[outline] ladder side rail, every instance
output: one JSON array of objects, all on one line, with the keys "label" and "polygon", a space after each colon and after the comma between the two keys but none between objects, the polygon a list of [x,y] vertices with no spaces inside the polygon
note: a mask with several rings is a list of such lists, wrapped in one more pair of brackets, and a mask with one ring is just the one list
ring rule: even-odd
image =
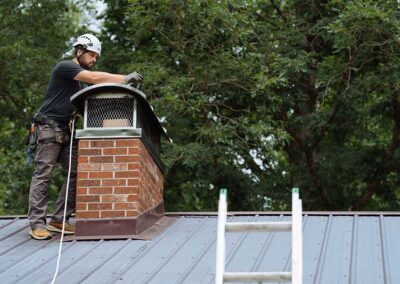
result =
[{"label": "ladder side rail", "polygon": [[299,244],[298,249],[298,268],[297,266],[298,272],[297,270],[298,276],[298,280],[296,284],[302,284],[303,282],[303,234],[302,230],[303,226],[302,213],[302,202],[300,198],[298,201],[298,205],[299,209],[298,216],[299,221],[298,228],[299,236],[298,234],[299,241],[298,239]]},{"label": "ladder side rail", "polygon": [[216,263],[216,267],[215,284],[223,284],[224,279],[223,279],[225,268],[225,228],[227,216],[227,194],[226,189],[221,189],[220,194],[218,209],[218,217],[217,238],[217,242]]},{"label": "ladder side rail", "polygon": [[294,187],[292,195],[292,237],[292,276],[293,274],[292,283],[295,284],[302,284],[302,251],[302,204],[299,198],[299,193],[297,188]]}]

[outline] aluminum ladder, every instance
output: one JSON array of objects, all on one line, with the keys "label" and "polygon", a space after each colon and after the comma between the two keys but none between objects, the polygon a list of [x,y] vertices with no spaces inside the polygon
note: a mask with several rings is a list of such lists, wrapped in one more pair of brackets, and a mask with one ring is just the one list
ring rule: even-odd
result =
[{"label": "aluminum ladder", "polygon": [[[218,214],[217,244],[216,261],[216,270],[215,283],[220,284],[228,282],[291,282],[294,284],[302,284],[303,263],[302,260],[302,203],[299,197],[299,188],[292,188],[292,222],[227,222],[227,189],[221,189],[220,194]],[[292,272],[225,272],[225,232],[289,232],[292,231]]]}]

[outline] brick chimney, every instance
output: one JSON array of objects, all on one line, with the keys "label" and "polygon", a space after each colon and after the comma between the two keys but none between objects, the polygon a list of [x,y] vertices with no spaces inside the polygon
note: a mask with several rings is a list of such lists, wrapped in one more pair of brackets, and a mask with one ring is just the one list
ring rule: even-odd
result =
[{"label": "brick chimney", "polygon": [[[124,126],[129,123],[128,119],[115,118],[115,111],[112,117],[103,117],[98,130],[90,126],[82,130],[77,130],[77,135],[79,139],[78,160],[75,237],[92,239],[101,238],[124,238],[139,234],[148,228],[164,215],[163,190],[163,168],[159,156],[159,133],[153,129],[158,129],[155,124],[154,115],[150,115],[151,110],[138,95],[135,88],[135,102],[133,127],[107,129],[110,123],[123,121]],[[94,87],[92,91],[82,91],[86,98],[90,98],[90,94],[104,93],[116,89],[121,92],[121,86],[106,85],[106,89]],[[78,93],[71,100],[78,98],[82,96]],[[124,92],[131,90],[123,85]],[[90,117],[90,113],[85,113],[86,117]],[[85,118],[85,123],[91,124]],[[97,112],[104,116],[103,112]]]},{"label": "brick chimney", "polygon": [[163,213],[163,175],[160,169],[140,139],[104,139],[100,140],[80,140],[78,154],[78,171],[76,205],[76,236],[103,235],[133,235],[139,233],[156,221]]}]

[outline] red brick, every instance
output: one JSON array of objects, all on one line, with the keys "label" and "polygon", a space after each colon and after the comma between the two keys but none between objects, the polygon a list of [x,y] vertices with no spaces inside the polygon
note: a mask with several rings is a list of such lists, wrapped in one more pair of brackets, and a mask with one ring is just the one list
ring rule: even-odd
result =
[{"label": "red brick", "polygon": [[127,210],[126,212],[126,216],[129,217],[135,217],[141,214],[140,211],[136,210]]},{"label": "red brick", "polygon": [[88,148],[90,144],[90,142],[88,140],[79,140],[79,149],[84,148]]},{"label": "red brick", "polygon": [[139,186],[140,184],[140,180],[139,178],[135,178],[133,179],[128,179],[128,186]]},{"label": "red brick", "polygon": [[85,156],[85,157],[83,156],[79,156],[78,154],[78,164],[90,163],[89,162],[89,158]]},{"label": "red brick", "polygon": [[80,212],[76,212],[76,218],[79,219],[85,219],[100,218],[100,212],[98,211],[84,211],[86,212],[81,211]]},{"label": "red brick", "polygon": [[128,166],[128,170],[139,170],[141,167],[140,163],[129,163]]},{"label": "red brick", "polygon": [[87,203],[85,203],[77,202],[76,205],[76,210],[79,211],[86,211],[87,209]]},{"label": "red brick", "polygon": [[140,139],[120,139],[116,140],[116,147],[136,147],[140,145]]},{"label": "red brick", "polygon": [[114,157],[112,156],[91,156],[90,158],[90,162],[93,163],[113,163],[114,161]]},{"label": "red brick", "polygon": [[128,149],[126,148],[104,148],[103,151],[103,155],[126,155],[128,153]]},{"label": "red brick", "polygon": [[77,173],[77,179],[88,179],[89,175],[88,172],[85,172],[81,171]]},{"label": "red brick", "polygon": [[127,210],[138,209],[138,204],[136,202],[133,202],[129,203],[114,203],[114,209],[117,210]]},{"label": "red brick", "polygon": [[131,155],[136,155],[140,154],[140,148],[129,148],[128,150],[128,154]]},{"label": "red brick", "polygon": [[115,187],[113,193],[116,194],[138,194],[139,192],[139,187]]},{"label": "red brick", "polygon": [[140,198],[138,194],[130,194],[129,196],[128,194],[127,201],[130,202],[134,202],[139,201]]},{"label": "red brick", "polygon": [[93,164],[87,163],[89,164],[79,164],[78,167],[78,171],[99,171],[101,170],[102,166],[101,164]]},{"label": "red brick", "polygon": [[111,203],[89,203],[88,206],[89,210],[112,210],[113,208],[113,204]]},{"label": "red brick", "polygon": [[100,202],[100,196],[96,195],[80,195],[76,196],[76,202]]},{"label": "red brick", "polygon": [[78,154],[78,155],[83,156],[99,155],[103,154],[101,153],[101,149],[95,149],[92,148],[88,149],[79,149]]},{"label": "red brick", "polygon": [[143,191],[147,191],[147,187],[142,178],[140,181],[139,179],[138,185],[141,189]]},{"label": "red brick", "polygon": [[143,202],[140,202],[139,205],[139,210],[140,212],[144,212],[150,208],[147,208],[146,204],[145,206]]},{"label": "red brick", "polygon": [[147,206],[146,202],[145,202],[141,199],[139,199],[139,209],[142,213],[143,212],[149,209],[149,206]]},{"label": "red brick", "polygon": [[140,161],[140,157],[138,156],[115,156],[115,163],[133,163],[137,162],[136,163]]},{"label": "red brick", "polygon": [[109,178],[113,178],[113,172],[107,172],[103,171],[105,172],[90,172],[89,177],[91,179],[98,179]]},{"label": "red brick", "polygon": [[103,179],[102,182],[102,186],[126,186],[127,183],[126,179]]},{"label": "red brick", "polygon": [[113,192],[113,188],[111,187],[91,187],[93,188],[89,188],[89,194],[112,194]]},{"label": "red brick", "polygon": [[86,180],[80,179],[82,180],[77,180],[77,186],[81,187],[100,186],[100,180],[88,179],[84,179]]},{"label": "red brick", "polygon": [[89,190],[85,187],[77,187],[76,192],[77,195],[87,195],[88,191]]},{"label": "red brick", "polygon": [[90,142],[90,146],[93,148],[99,148],[110,147],[114,147],[114,140],[93,140]]},{"label": "red brick", "polygon": [[137,178],[140,174],[140,172],[138,171],[119,171],[121,172],[116,172],[115,174],[115,178]]},{"label": "red brick", "polygon": [[101,218],[111,218],[120,217],[124,217],[126,216],[125,211],[101,211]]},{"label": "red brick", "polygon": [[[140,138],[136,139],[114,139],[88,140],[84,141],[82,149],[79,153],[79,178],[78,185],[81,186],[80,193],[88,195],[83,196],[78,194],[77,199],[77,218],[115,218],[134,217],[158,204],[162,200],[163,186],[163,176],[160,169],[151,156]],[[79,215],[83,211],[90,214]],[[87,159],[86,155],[92,155]]]},{"label": "red brick", "polygon": [[124,194],[121,194],[117,195],[102,195],[101,198],[101,202],[126,202],[128,197],[128,195]]},{"label": "red brick", "polygon": [[128,164],[124,163],[119,164],[113,163],[115,164],[103,164],[102,166],[102,170],[105,171],[124,171],[128,170]]}]

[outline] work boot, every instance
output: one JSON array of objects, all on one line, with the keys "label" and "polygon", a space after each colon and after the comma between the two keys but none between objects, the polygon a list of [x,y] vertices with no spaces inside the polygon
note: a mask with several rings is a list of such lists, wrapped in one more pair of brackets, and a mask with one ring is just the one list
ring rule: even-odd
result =
[{"label": "work boot", "polygon": [[[63,223],[50,222],[47,226],[47,228],[48,230],[53,232],[62,233],[62,231]],[[74,226],[68,223],[65,223],[64,229],[64,233],[65,235],[69,235],[74,234]]]},{"label": "work boot", "polygon": [[34,228],[36,229],[32,229],[29,234],[33,239],[40,240],[45,240],[50,239],[54,236],[46,229],[40,228]]}]

